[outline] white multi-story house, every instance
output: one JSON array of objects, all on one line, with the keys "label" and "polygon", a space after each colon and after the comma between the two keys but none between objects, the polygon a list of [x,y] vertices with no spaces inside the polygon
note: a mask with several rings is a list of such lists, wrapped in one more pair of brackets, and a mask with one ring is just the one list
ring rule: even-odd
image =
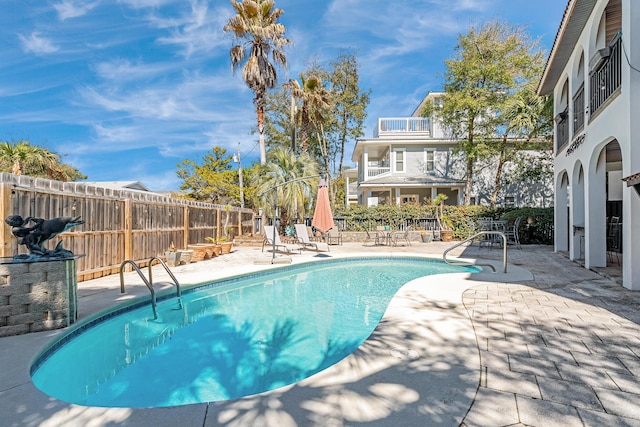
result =
[{"label": "white multi-story house", "polygon": [[[441,93],[433,92],[428,94],[411,116],[403,118],[379,118],[372,138],[357,140],[351,160],[357,164],[357,201],[359,205],[374,206],[380,204],[400,204],[409,202],[428,203],[441,194],[447,195],[447,204],[455,205],[463,203],[465,183],[465,161],[463,156],[456,152],[457,141],[452,139],[438,122],[431,117],[422,117],[421,113],[426,102],[440,102]],[[553,201],[552,185],[541,183],[530,185],[514,179],[510,184],[504,186],[497,202],[503,206],[551,206]],[[473,182],[471,198],[472,204],[488,204],[490,193],[494,186],[495,162],[489,160],[477,165]],[[512,169],[507,164],[506,175]]]},{"label": "white multi-story house", "polygon": [[569,0],[538,89],[540,95],[554,95],[555,133],[554,182],[555,190],[555,251],[569,251],[571,259],[583,259],[586,268],[603,267],[621,262],[623,285],[629,289],[640,290],[640,160],[640,25],[640,0]]}]

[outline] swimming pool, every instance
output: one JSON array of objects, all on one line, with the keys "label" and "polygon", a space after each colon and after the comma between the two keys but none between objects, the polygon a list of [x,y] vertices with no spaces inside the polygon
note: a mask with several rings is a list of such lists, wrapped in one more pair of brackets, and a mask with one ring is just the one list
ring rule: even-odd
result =
[{"label": "swimming pool", "polygon": [[475,267],[458,267],[423,258],[396,257],[333,260],[298,265],[204,284],[184,291],[180,309],[175,298],[161,299],[158,305],[158,319],[154,320],[149,304],[117,310],[76,327],[53,343],[38,356],[31,369],[34,384],[45,393],[60,400],[81,405],[109,407],[157,407],[233,399],[270,390],[299,381],[336,363],[357,349],[376,327],[392,297],[402,285],[418,277],[443,273],[480,271]]}]

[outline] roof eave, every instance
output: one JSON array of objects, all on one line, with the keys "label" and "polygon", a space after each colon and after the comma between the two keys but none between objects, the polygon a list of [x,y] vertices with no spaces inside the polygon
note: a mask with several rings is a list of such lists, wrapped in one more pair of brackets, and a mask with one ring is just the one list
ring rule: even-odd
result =
[{"label": "roof eave", "polygon": [[537,93],[541,96],[551,95],[564,69],[591,14],[598,0],[568,0],[568,2],[552,48],[539,83]]}]

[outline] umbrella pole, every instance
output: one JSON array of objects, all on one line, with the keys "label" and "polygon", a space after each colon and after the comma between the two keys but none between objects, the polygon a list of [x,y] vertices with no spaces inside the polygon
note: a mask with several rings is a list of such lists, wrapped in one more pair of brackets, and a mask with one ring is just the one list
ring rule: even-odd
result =
[{"label": "umbrella pole", "polygon": [[277,199],[277,187],[274,191],[273,215],[273,227],[272,246],[273,244],[272,251],[272,262],[270,263],[274,264],[275,258],[275,250],[276,246],[275,242],[276,234],[276,221]]},{"label": "umbrella pole", "polygon": [[273,215],[273,225],[274,227],[272,245],[272,259],[271,263],[274,264],[275,262],[275,251],[276,243],[275,245],[276,229],[276,221],[277,199],[277,189],[287,184],[313,178],[319,177],[321,175],[314,175],[312,176],[306,176],[294,179],[281,183],[270,188],[266,190],[259,195],[260,197],[268,193],[272,189],[274,190],[274,194],[273,207],[274,210]]}]

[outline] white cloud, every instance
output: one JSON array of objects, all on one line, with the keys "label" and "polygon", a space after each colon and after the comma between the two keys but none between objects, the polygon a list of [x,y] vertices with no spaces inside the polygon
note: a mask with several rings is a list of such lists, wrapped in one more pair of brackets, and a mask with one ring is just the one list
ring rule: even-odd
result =
[{"label": "white cloud", "polygon": [[190,0],[190,11],[177,18],[163,19],[156,17],[152,18],[152,24],[159,28],[169,28],[170,34],[157,39],[157,43],[178,45],[183,47],[183,53],[187,58],[196,52],[205,52],[214,50],[227,44],[222,28],[225,24],[231,15],[228,7],[226,8],[219,7],[213,11],[209,10],[207,1]]},{"label": "white cloud", "polygon": [[17,35],[22,43],[24,51],[28,53],[43,54],[55,53],[60,49],[49,39],[41,36],[39,32],[36,31],[27,36],[20,34]]},{"label": "white cloud", "polygon": [[235,99],[238,94],[247,93],[246,100],[247,107],[251,109],[251,97],[241,79],[232,77],[230,73],[223,75],[202,76],[198,73],[183,73],[181,82],[173,80],[169,83],[161,81],[154,84],[147,83],[138,89],[125,85],[121,85],[122,81],[114,81],[99,87],[92,87],[88,86],[80,90],[80,94],[90,108],[96,108],[112,112],[125,112],[128,116],[141,118],[198,121],[220,120],[237,108]]},{"label": "white cloud", "polygon": [[119,0],[119,3],[123,4],[131,8],[136,9],[154,8],[158,8],[164,5],[169,4],[173,2],[173,0]]},{"label": "white cloud", "polygon": [[80,17],[86,14],[94,8],[99,4],[99,0],[94,1],[72,0],[62,0],[62,1],[53,5],[58,14],[58,18],[63,21],[69,18],[73,18]]},{"label": "white cloud", "polygon": [[118,58],[108,62],[102,62],[94,67],[98,77],[107,80],[120,82],[137,80],[141,79],[157,77],[173,70],[181,65],[174,63],[161,63],[147,64],[139,62],[135,63],[127,59],[122,58]]}]

